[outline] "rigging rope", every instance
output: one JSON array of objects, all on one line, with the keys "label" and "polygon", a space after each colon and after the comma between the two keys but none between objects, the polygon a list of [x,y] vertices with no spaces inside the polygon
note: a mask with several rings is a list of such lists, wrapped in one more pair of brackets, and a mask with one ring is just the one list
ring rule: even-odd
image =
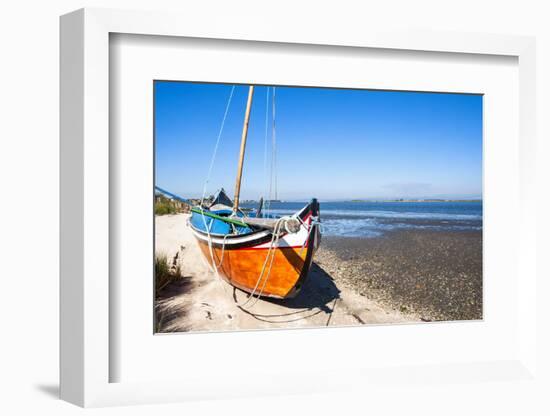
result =
[{"label": "rigging rope", "polygon": [[[255,299],[253,303],[248,307],[254,306],[262,295],[270,275],[276,252],[274,251],[278,245],[283,228],[286,228],[286,223],[291,217],[286,216],[278,219],[275,225],[270,245],[259,276],[253,289],[247,298],[243,303],[235,302],[238,306],[242,308],[248,304],[253,299]],[[220,282],[222,280],[219,275],[219,268],[222,266],[225,250],[226,239],[228,235],[227,233],[224,237],[222,247],[222,253],[219,262],[215,262],[214,252],[212,244],[212,239],[209,227],[206,228],[208,238],[209,254],[212,262],[208,264]],[[257,292],[258,288],[264,276],[266,277],[259,292]],[[269,260],[269,267],[266,274],[266,267]]]},{"label": "rigging rope", "polygon": [[[236,302],[237,306],[242,307],[246,306],[251,299],[254,299],[253,303],[248,306],[248,309],[252,308],[258,301],[262,295],[270,275],[277,248],[279,245],[281,231],[284,229],[289,232],[287,224],[290,219],[298,219],[307,232],[307,235],[301,250],[300,251],[300,255],[302,255],[303,249],[310,239],[312,232],[321,224],[318,217],[312,217],[309,226],[297,215],[285,216],[280,218],[276,223],[268,253],[264,262],[262,269],[255,286],[243,304]],[[264,275],[266,266],[271,254],[271,259],[269,263],[269,268],[261,290],[256,294],[257,289]]]},{"label": "rigging rope", "polygon": [[200,205],[202,208],[208,185],[211,175],[216,156],[220,141],[231,103],[235,88],[235,85],[233,85],[230,93],[221,124],[216,141],[208,172],[206,181],[205,181],[203,189],[203,193],[201,199],[201,203]]},{"label": "rigging rope", "polygon": [[[251,308],[256,304],[262,295],[270,275],[275,255],[275,251],[280,239],[280,234],[281,230],[285,225],[286,221],[292,217],[285,216],[278,219],[275,225],[270,245],[259,276],[253,289],[243,304],[236,302],[237,306],[242,308],[248,304],[253,299],[255,299],[253,303],[248,307]],[[256,292],[265,272],[268,261],[271,257],[267,274],[261,289],[255,297]]]},{"label": "rigging rope", "polygon": [[[276,199],[277,192],[277,188],[276,159],[276,127],[275,123],[276,109],[275,102],[276,98],[276,94],[275,87],[271,87],[273,88],[272,97],[272,112],[271,147],[271,153],[270,170],[268,179],[269,185],[267,194],[266,209],[266,214],[269,214],[271,202],[271,200]],[[275,199],[273,196],[273,189],[275,189]],[[273,185],[275,182],[275,188]],[[267,130],[267,124],[266,127]]]},{"label": "rigging rope", "polygon": [[[269,120],[268,122],[269,114],[269,104],[270,88],[266,86],[266,102],[265,121],[264,144],[264,155],[263,166],[265,185],[267,191],[269,182],[268,175],[267,161],[268,151],[267,152],[268,145],[268,130]],[[263,195],[266,196],[266,194]]]},{"label": "rigging rope", "polygon": [[273,148],[273,155],[274,161],[273,165],[274,185],[274,199],[276,200],[278,199],[277,190],[277,154],[276,131],[276,122],[275,91],[275,87],[273,87],[273,102],[272,106],[273,118],[272,126]]},{"label": "rigging rope", "polygon": [[[233,85],[229,96],[222,121],[220,127],[216,141],[208,172],[206,180],[204,184],[200,205],[203,210],[203,205],[208,183],[209,183],[214,163],[216,158],[217,152],[227,117],[234,92],[235,88],[235,85]],[[210,231],[210,226],[207,224],[205,215],[201,214],[202,219],[208,236],[208,241],[209,251],[212,262],[212,266],[215,270],[216,274],[219,280],[217,268],[215,265],[214,256]],[[213,225],[213,220],[210,220],[210,225]],[[225,238],[224,240],[224,248],[225,246]],[[222,258],[223,261],[223,255]],[[225,286],[224,289],[225,292]]]}]

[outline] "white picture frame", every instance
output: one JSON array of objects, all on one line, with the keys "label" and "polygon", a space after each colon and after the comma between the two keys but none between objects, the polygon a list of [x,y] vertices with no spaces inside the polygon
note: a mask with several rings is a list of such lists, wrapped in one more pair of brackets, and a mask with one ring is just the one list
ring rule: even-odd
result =
[{"label": "white picture frame", "polygon": [[[191,400],[196,399],[329,391],[376,383],[378,379],[390,384],[392,378],[415,379],[421,382],[468,380],[475,382],[485,379],[525,380],[536,376],[536,234],[536,218],[528,213],[536,211],[534,194],[535,162],[535,42],[533,38],[516,36],[456,33],[438,33],[367,29],[357,33],[352,30],[332,30],[312,24],[307,31],[301,26],[288,26],[283,32],[278,25],[248,21],[245,17],[239,22],[176,14],[98,9],[83,9],[61,17],[61,340],[61,398],[81,406],[98,406]],[[110,365],[116,358],[110,349],[110,286],[109,282],[110,172],[112,161],[109,156],[109,36],[113,33],[309,45],[327,45],[343,48],[369,48],[463,54],[504,55],[518,58],[519,71],[519,210],[518,239],[514,249],[517,256],[518,284],[516,317],[518,324],[516,353],[504,359],[464,363],[419,364],[413,369],[382,368],[329,370],[295,375],[290,380],[282,374],[265,372],[270,382],[260,383],[222,373],[216,382],[195,377],[177,381],[111,382]],[[333,375],[339,371],[347,383],[320,382],[320,374]]]}]

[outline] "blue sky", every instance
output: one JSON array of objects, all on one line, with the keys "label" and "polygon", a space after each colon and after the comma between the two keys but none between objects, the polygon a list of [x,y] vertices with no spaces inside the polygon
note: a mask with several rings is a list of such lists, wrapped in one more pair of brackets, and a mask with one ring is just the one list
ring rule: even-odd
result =
[{"label": "blue sky", "polygon": [[[288,87],[276,87],[277,186],[279,200],[308,200],[314,196],[322,200],[385,198],[479,198],[482,191],[482,96],[476,95]],[[197,197],[201,194],[232,85],[156,81],[155,88],[156,185],[185,197]],[[209,194],[223,187],[233,196],[242,128],[248,90],[248,86],[236,86],[208,187]],[[255,90],[249,130],[240,199],[257,199],[267,193],[269,183],[264,170],[266,96],[268,87],[258,85]],[[268,151],[271,152],[271,124],[269,124]]]}]

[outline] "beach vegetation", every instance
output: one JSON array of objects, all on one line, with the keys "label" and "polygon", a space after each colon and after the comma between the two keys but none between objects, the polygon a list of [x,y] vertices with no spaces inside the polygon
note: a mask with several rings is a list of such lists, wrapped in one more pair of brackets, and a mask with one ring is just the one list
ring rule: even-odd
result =
[{"label": "beach vegetation", "polygon": [[169,260],[167,255],[163,253],[156,253],[155,258],[155,283],[156,293],[163,289],[167,284],[182,279],[182,273],[181,268],[177,261],[170,264]]},{"label": "beach vegetation", "polygon": [[189,212],[190,207],[188,203],[181,201],[168,198],[161,194],[155,194],[155,215],[167,215],[181,213]]},{"label": "beach vegetation", "polygon": [[176,207],[171,204],[167,202],[161,201],[159,201],[155,203],[155,215],[162,215],[175,214],[177,211]]}]

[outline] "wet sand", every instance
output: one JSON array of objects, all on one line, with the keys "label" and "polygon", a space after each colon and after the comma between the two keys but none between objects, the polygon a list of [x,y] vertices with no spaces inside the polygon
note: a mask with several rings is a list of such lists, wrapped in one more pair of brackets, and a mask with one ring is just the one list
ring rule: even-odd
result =
[{"label": "wet sand", "polygon": [[451,320],[482,319],[482,240],[480,231],[457,231],[449,232],[420,230],[394,231],[375,238],[324,237],[315,258],[315,263],[301,292],[296,298],[282,301],[263,299],[241,306],[247,295],[225,283],[210,270],[186,224],[187,214],[156,216],[156,251],[167,255],[170,260],[175,259],[183,272],[183,278],[166,286],[156,297],[157,332],[212,331],[359,325]]},{"label": "wet sand", "polygon": [[359,238],[325,237],[316,258],[318,263],[332,276],[337,283],[356,291],[391,308],[417,314],[424,320],[467,320],[482,319],[482,231],[444,231],[408,230],[391,232],[376,238]]}]

